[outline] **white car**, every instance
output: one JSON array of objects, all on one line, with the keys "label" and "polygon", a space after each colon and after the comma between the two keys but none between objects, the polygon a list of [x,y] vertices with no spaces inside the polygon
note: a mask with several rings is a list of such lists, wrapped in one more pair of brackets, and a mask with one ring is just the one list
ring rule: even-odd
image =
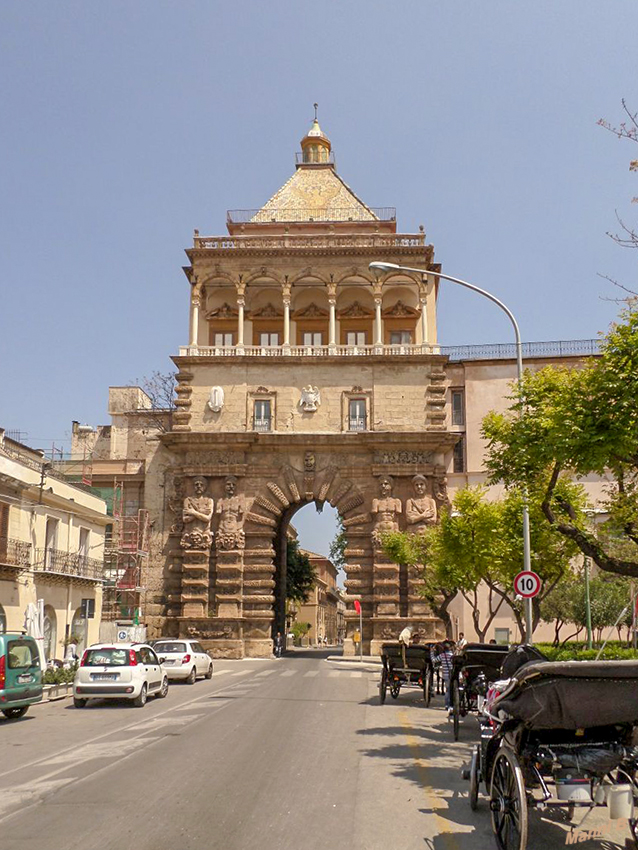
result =
[{"label": "white car", "polygon": [[165,639],[154,642],[154,649],[161,661],[162,665],[170,679],[184,680],[189,684],[194,684],[198,676],[203,676],[209,680],[213,674],[213,662],[211,658],[201,645],[196,641],[185,639]]},{"label": "white car", "polygon": [[163,699],[167,695],[169,684],[167,674],[153,649],[146,644],[130,643],[105,643],[89,646],[84,652],[74,680],[73,690],[74,704],[75,708],[83,708],[89,699],[131,699],[136,707],[143,707],[151,694]]}]

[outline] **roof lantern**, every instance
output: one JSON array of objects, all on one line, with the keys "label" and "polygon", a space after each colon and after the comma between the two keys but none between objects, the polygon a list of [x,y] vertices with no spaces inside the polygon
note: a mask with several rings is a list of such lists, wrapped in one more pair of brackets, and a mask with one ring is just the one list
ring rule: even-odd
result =
[{"label": "roof lantern", "polygon": [[318,121],[317,114],[318,104],[314,103],[315,115],[314,120],[310,129],[306,135],[301,141],[302,155],[302,164],[331,164],[331,142],[321,129]]}]

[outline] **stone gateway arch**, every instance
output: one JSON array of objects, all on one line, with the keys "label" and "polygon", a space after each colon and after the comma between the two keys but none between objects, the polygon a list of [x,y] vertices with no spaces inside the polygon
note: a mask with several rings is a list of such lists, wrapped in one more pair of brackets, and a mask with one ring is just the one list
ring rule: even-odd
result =
[{"label": "stone gateway arch", "polygon": [[[184,270],[190,286],[189,342],[172,358],[177,368],[177,406],[167,430],[149,443],[145,472],[145,501],[152,519],[154,547],[146,582],[153,594],[147,619],[156,633],[198,637],[216,656],[270,655],[273,631],[282,626],[285,571],[282,530],[300,505],[329,503],[340,513],[346,532],[347,635],[351,635],[355,624],[354,600],[362,601],[364,650],[375,652],[382,641],[396,637],[408,621],[431,639],[444,634],[419,593],[419,577],[384,557],[380,544],[383,533],[399,529],[418,534],[437,518],[447,501],[446,479],[459,434],[449,427],[450,388],[436,336],[436,294],[434,252],[422,233],[397,233],[395,210],[367,207],[337,175],[329,141],[316,121],[302,141],[295,174],[261,209],[228,212],[228,236],[204,237],[196,231]],[[379,260],[421,268],[424,272],[372,274],[368,264]]]}]

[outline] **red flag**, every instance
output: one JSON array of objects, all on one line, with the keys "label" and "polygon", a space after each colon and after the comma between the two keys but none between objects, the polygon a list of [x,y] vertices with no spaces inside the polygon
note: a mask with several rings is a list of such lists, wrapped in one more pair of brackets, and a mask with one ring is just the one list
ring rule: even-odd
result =
[{"label": "red flag", "polygon": [[356,612],[359,614],[361,613],[361,604],[359,600],[355,600],[354,603],[354,607]]}]

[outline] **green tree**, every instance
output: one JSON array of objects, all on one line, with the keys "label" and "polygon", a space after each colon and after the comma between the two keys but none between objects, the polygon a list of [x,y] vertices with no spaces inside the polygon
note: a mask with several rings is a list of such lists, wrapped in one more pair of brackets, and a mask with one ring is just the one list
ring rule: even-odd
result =
[{"label": "green tree", "polygon": [[334,566],[339,570],[345,570],[346,561],[345,552],[347,544],[347,539],[344,525],[341,516],[338,517],[338,530],[329,547],[329,556]]},{"label": "green tree", "polygon": [[[638,314],[627,308],[602,344],[600,358],[592,359],[577,369],[548,367],[534,374],[525,373],[522,389],[524,407],[517,394],[506,413],[491,413],[483,420],[483,434],[488,442],[486,464],[492,482],[502,481],[507,488],[528,486],[543,492],[541,504],[543,515],[555,530],[573,542],[604,571],[638,578]],[[625,539],[628,545],[621,551],[592,530],[584,512],[580,511],[563,484],[569,479],[591,475],[605,476],[609,480],[604,507],[608,513],[607,538]]]},{"label": "green tree", "polygon": [[433,614],[444,623],[447,638],[453,639],[453,625],[448,608],[460,590],[453,575],[428,560],[428,539],[423,535],[412,535],[401,532],[395,532],[385,536],[383,540],[383,550],[396,564],[404,564],[424,580],[419,593],[428,603]]},{"label": "green tree", "polygon": [[[454,498],[451,512],[442,512],[440,523],[418,536],[397,533],[384,538],[384,550],[396,562],[419,566],[425,583],[423,593],[436,615],[449,625],[448,607],[458,592],[464,597],[470,608],[474,627],[480,639],[484,640],[488,630],[503,605],[508,605],[516,618],[522,636],[524,632],[522,605],[516,598],[513,586],[514,577],[523,567],[522,514],[523,501],[520,491],[507,491],[501,500],[488,500],[485,488],[469,487],[458,491]],[[541,593],[533,602],[533,625],[537,626],[542,601],[570,570],[570,562],[578,548],[540,520],[541,508],[538,493],[530,497],[532,567],[540,576],[543,582]],[[561,484],[561,490],[567,490],[574,504],[581,509],[583,498],[576,485]],[[481,607],[481,583],[487,587],[486,606]]]},{"label": "green tree", "polygon": [[286,598],[303,603],[307,601],[316,578],[316,573],[307,555],[300,551],[297,540],[288,540],[287,547]]},{"label": "green tree", "polygon": [[[584,591],[582,580],[574,575],[567,575],[557,583],[555,587],[541,601],[539,607],[539,614],[541,621],[554,624],[554,646],[558,646],[561,642],[561,629],[567,625],[574,625],[577,619],[576,608]],[[584,623],[576,625],[577,631],[569,635],[563,643],[579,634],[585,626]]]}]

